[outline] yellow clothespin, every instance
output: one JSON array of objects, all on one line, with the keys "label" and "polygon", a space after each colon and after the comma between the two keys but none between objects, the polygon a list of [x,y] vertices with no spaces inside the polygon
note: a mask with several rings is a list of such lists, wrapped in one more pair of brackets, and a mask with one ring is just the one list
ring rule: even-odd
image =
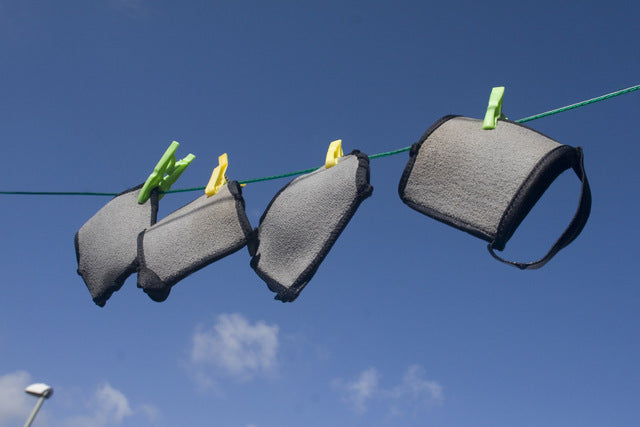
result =
[{"label": "yellow clothespin", "polygon": [[342,140],[336,140],[331,142],[326,156],[325,164],[325,168],[329,168],[336,165],[338,163],[340,156],[341,158],[344,154],[341,146]]},{"label": "yellow clothespin", "polygon": [[222,186],[226,184],[228,181],[225,174],[228,166],[228,157],[226,152],[219,157],[219,164],[213,171],[210,179],[205,189],[205,194],[210,197],[216,194]]}]

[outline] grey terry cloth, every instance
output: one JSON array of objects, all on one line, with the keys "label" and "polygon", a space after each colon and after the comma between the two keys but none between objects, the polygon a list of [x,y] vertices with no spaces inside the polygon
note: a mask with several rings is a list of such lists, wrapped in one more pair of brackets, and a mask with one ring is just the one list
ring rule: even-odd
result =
[{"label": "grey terry cloth", "polygon": [[190,274],[244,247],[253,231],[245,212],[245,207],[240,185],[234,181],[224,186],[214,195],[210,197],[204,195],[172,213],[138,236],[138,285],[155,301],[161,302],[167,298],[173,285]]},{"label": "grey terry cloth", "polygon": [[298,177],[285,186],[270,203],[262,217],[257,232],[257,240],[249,245],[252,257],[251,266],[266,283],[271,290],[277,293],[276,299],[286,302],[294,301],[305,286],[309,282],[362,201],[371,195],[373,189],[369,182],[369,159],[365,154],[355,151],[349,155],[342,157],[337,165],[327,169],[323,167],[311,173]]},{"label": "grey terry cloth", "polygon": [[158,191],[152,191],[151,196],[144,204],[138,204],[138,197],[141,185],[118,195],[97,212],[94,216],[85,223],[75,235],[75,245],[78,264],[78,272],[82,277],[89,290],[94,302],[102,307],[114,292],[120,289],[127,277],[136,271],[137,247],[137,238],[139,233],[156,222],[158,206]]},{"label": "grey terry cloth", "polygon": [[411,149],[410,158],[400,181],[399,192],[401,199],[409,206],[425,214],[490,242],[489,249],[493,256],[506,263],[494,253],[494,249],[503,250],[506,243],[533,206],[557,176],[568,168],[573,168],[582,183],[581,200],[575,216],[567,229],[545,257],[533,263],[507,262],[523,269],[539,268],[561,249],[577,237],[586,223],[590,211],[591,199],[588,182],[584,171],[582,149],[561,144],[529,127],[506,120],[500,120],[494,130],[483,130],[481,120],[457,116],[445,116],[434,124]]}]

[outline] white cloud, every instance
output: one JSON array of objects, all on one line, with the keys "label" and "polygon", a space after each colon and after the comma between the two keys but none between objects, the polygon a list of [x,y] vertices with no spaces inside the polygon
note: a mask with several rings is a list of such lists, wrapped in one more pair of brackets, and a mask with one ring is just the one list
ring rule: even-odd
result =
[{"label": "white cloud", "polygon": [[96,427],[111,426],[121,424],[124,419],[131,417],[139,413],[143,414],[150,421],[155,421],[158,417],[159,411],[155,407],[148,405],[143,405],[134,411],[131,407],[129,401],[125,395],[120,391],[114,388],[110,384],[106,383],[97,388],[97,389],[87,405],[90,413],[66,418],[60,424],[65,427],[78,427],[91,426]]},{"label": "white cloud", "polygon": [[159,421],[161,417],[161,414],[159,409],[152,405],[147,404],[139,406],[139,411],[144,414],[149,421],[154,422]]},{"label": "white cloud", "polygon": [[200,371],[198,379],[202,386],[211,386],[215,384],[211,376],[203,372],[212,370],[240,380],[248,380],[258,375],[273,372],[277,364],[277,353],[279,345],[279,329],[277,325],[268,325],[261,321],[251,324],[246,318],[239,314],[223,314],[218,316],[217,321],[211,328],[204,330],[200,328],[193,334],[190,361],[193,367]]},{"label": "white cloud", "polygon": [[[38,414],[37,419],[37,425],[52,425],[68,427],[84,427],[88,426],[97,427],[112,426],[120,424],[127,418],[141,415],[137,418],[147,420],[146,424],[156,422],[160,417],[160,411],[152,405],[141,405],[132,409],[128,399],[122,392],[112,387],[108,382],[97,388],[88,398],[78,398],[78,396],[72,396],[68,389],[61,387],[56,390],[52,398],[60,404],[67,406],[66,413],[80,413],[80,415],[70,416],[61,420],[55,420],[51,413],[47,413],[46,406],[52,404],[45,404]],[[26,387],[33,382],[31,375],[25,371],[17,371],[0,377],[0,427],[23,425],[38,401],[23,391]],[[78,407],[83,406],[85,414]],[[81,397],[86,393],[79,393]]]},{"label": "white cloud", "polygon": [[378,391],[378,385],[380,376],[378,372],[375,368],[369,368],[361,373],[357,379],[351,382],[344,384],[345,393],[344,400],[352,404],[355,410],[360,413],[366,412],[367,408],[367,403]]},{"label": "white cloud", "polygon": [[69,427],[93,425],[94,426],[106,426],[121,423],[124,418],[134,415],[127,398],[123,393],[106,383],[98,388],[90,402],[91,414],[72,417],[64,420],[63,425]]},{"label": "white cloud", "polygon": [[435,405],[441,405],[443,401],[443,389],[439,383],[425,378],[425,369],[419,365],[411,365],[406,370],[400,382],[396,385],[389,388],[380,387],[381,376],[377,369],[372,367],[365,370],[353,381],[333,380],[332,385],[342,391],[342,400],[350,405],[355,412],[360,413],[367,412],[369,402],[376,402],[379,407],[386,406],[393,415],[401,415],[405,409],[419,409]]},{"label": "white cloud", "polygon": [[108,384],[105,384],[96,391],[96,398],[98,403],[99,411],[104,414],[108,414],[111,418],[117,422],[120,422],[125,417],[133,414],[126,396],[121,392],[115,389]]},{"label": "white cloud", "polygon": [[392,399],[405,401],[410,400],[419,403],[440,405],[443,401],[443,397],[442,386],[436,382],[424,379],[425,372],[424,368],[419,365],[412,365],[407,370],[403,376],[402,382],[398,385],[390,390],[390,395]]},{"label": "white cloud", "polygon": [[12,426],[21,425],[26,421],[37,401],[34,397],[30,396],[23,391],[32,382],[30,373],[24,371],[18,371],[0,376],[0,426]]}]

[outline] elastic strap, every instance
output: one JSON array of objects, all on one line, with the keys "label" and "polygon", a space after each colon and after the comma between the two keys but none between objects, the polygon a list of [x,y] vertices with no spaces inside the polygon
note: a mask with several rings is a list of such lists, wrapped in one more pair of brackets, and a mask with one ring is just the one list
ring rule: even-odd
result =
[{"label": "elastic strap", "polygon": [[576,163],[572,168],[582,183],[580,199],[576,213],[567,228],[553,245],[549,251],[544,257],[537,261],[528,263],[522,263],[506,260],[497,255],[494,251],[492,242],[488,245],[488,249],[492,256],[501,262],[512,265],[520,269],[537,269],[543,266],[559,252],[563,248],[570,244],[580,233],[584,227],[590,214],[591,204],[591,192],[584,168],[582,150],[578,147],[578,158]]}]

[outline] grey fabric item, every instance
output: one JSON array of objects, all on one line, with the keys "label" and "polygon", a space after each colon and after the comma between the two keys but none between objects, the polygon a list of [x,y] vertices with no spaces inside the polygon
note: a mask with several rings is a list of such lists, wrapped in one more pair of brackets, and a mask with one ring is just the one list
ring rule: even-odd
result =
[{"label": "grey fabric item", "polygon": [[328,169],[323,167],[311,173],[298,177],[285,186],[274,198],[261,218],[254,247],[250,244],[250,250],[252,257],[251,266],[266,283],[271,290],[277,293],[276,299],[286,302],[294,301],[301,291],[311,279],[335,242],[363,200],[370,196],[373,189],[369,183],[369,160],[367,156],[355,150],[352,154],[342,157],[338,164]]},{"label": "grey fabric item", "polygon": [[82,277],[95,303],[102,307],[114,292],[120,289],[128,276],[135,272],[137,255],[137,238],[139,233],[156,222],[158,206],[158,191],[152,191],[150,199],[142,205],[137,202],[141,185],[117,196],[109,202],[81,227],[75,236],[75,245],[78,264],[78,272]]},{"label": "grey fabric item", "polygon": [[[588,217],[591,199],[588,185],[582,164],[582,150],[564,145],[528,127],[506,120],[500,120],[494,130],[483,130],[481,120],[455,116],[445,116],[434,124],[412,148],[409,161],[400,182],[399,193],[402,200],[412,208],[490,242],[490,251],[501,250],[529,211],[555,178],[566,169],[573,168],[584,183],[579,211],[572,222],[570,241],[577,237]],[[512,263],[521,268],[539,268],[546,261],[528,264]],[[566,246],[568,237],[563,235],[565,239],[562,243]]]},{"label": "grey fabric item", "polygon": [[154,301],[160,302],[166,300],[173,285],[190,274],[244,247],[253,231],[246,214],[240,186],[235,180],[224,186],[214,195],[210,197],[204,195],[172,213],[139,235],[138,240],[138,287],[142,288]]}]

